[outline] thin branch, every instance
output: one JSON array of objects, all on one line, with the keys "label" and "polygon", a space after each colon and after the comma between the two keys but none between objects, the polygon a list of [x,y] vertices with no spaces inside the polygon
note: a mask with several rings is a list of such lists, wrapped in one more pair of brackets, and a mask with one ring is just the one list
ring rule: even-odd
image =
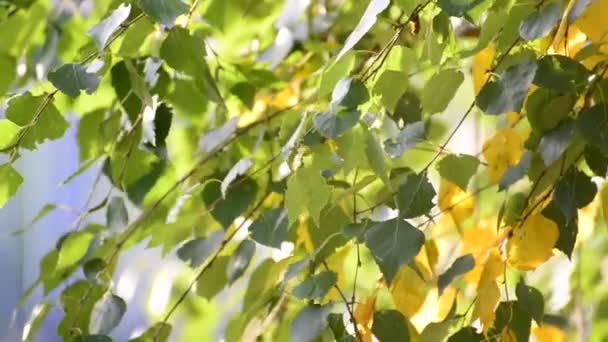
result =
[{"label": "thin branch", "polygon": [[[345,295],[336,282],[333,287],[336,289],[343,301],[350,317],[351,323],[353,324],[356,337],[356,338],[358,342],[362,342],[364,341],[359,330],[357,322],[354,314],[353,307],[352,309]],[[323,260],[322,263],[324,267],[327,271],[331,271],[327,264],[325,260]],[[354,303],[353,306],[354,308]]]}]

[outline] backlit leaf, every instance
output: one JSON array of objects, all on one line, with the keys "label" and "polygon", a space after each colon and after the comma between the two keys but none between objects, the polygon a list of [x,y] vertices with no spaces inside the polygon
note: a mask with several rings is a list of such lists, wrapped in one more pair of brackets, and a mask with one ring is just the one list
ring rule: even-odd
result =
[{"label": "backlit leaf", "polygon": [[476,172],[479,164],[479,160],[473,156],[464,154],[459,155],[450,154],[440,160],[436,165],[436,167],[441,177],[444,178],[457,185],[463,190],[467,191],[468,184],[470,179]]},{"label": "backlit leaf", "polygon": [[0,179],[2,179],[2,182],[0,182],[0,208],[3,207],[10,198],[15,195],[15,194],[20,187],[23,182],[23,177],[14,169],[12,165],[8,164],[3,164],[5,165],[0,165]]},{"label": "backlit leaf", "polygon": [[423,109],[427,112],[431,114],[439,112],[443,112],[454,97],[458,89],[464,80],[464,74],[459,71],[451,69],[446,69],[432,76],[427,82],[421,94],[421,104]]},{"label": "backlit leaf", "polygon": [[557,225],[551,220],[540,214],[533,214],[519,227],[514,228],[513,235],[509,240],[507,244],[507,253],[509,265],[524,271],[533,270],[546,261],[553,255],[552,251],[559,237],[559,231]]},{"label": "backlit leaf", "polygon": [[496,248],[492,248],[488,257],[485,263],[477,288],[478,300],[475,301],[471,320],[479,318],[483,326],[484,333],[490,329],[495,318],[495,313],[494,311],[500,299],[500,290],[497,282],[498,278],[502,276],[505,267],[499,252]]},{"label": "backlit leaf", "polygon": [[92,233],[84,231],[76,231],[78,232],[69,233],[62,243],[59,250],[59,254],[56,266],[56,270],[62,270],[73,265],[82,259],[85,255],[94,236]]},{"label": "backlit leaf", "polygon": [[289,221],[289,225],[293,224],[301,214],[307,212],[311,217],[315,223],[319,224],[321,211],[328,201],[330,197],[330,188],[326,183],[325,179],[321,175],[319,171],[313,168],[308,168],[304,167],[295,171],[293,175],[287,180],[287,190],[285,196],[285,205],[287,210]]}]

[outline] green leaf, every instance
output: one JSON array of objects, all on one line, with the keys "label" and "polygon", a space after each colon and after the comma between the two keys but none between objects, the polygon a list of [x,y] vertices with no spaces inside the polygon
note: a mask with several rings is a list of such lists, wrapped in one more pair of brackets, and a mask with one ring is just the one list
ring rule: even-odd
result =
[{"label": "green leaf", "polygon": [[239,82],[230,88],[230,92],[236,96],[245,106],[251,110],[254,106],[255,102],[255,96],[256,90],[255,86],[250,83],[246,82]]},{"label": "green leaf", "polygon": [[608,136],[604,133],[608,131],[608,105],[605,103],[599,103],[589,108],[583,109],[579,114],[576,120],[578,133],[587,143],[600,149],[604,155],[608,154]]},{"label": "green leaf", "polygon": [[[9,106],[6,112],[6,118],[22,127],[29,126],[28,132],[26,134],[22,140],[20,146],[31,150],[37,147],[35,146],[47,140],[55,140],[61,138],[69,126],[68,122],[63,117],[52,103],[46,103],[46,96],[32,96],[29,92],[24,94],[10,101]],[[36,120],[36,125],[31,126],[29,125]]]},{"label": "green leaf", "polygon": [[549,89],[562,93],[581,93],[587,86],[590,73],[580,62],[562,55],[548,55],[541,58],[538,62],[538,68],[533,82],[538,86]]},{"label": "green leaf", "polygon": [[100,78],[95,73],[91,73],[86,70],[85,67],[80,64],[65,64],[54,71],[48,74],[48,80],[58,89],[67,96],[74,98],[80,95],[81,90],[85,90],[86,94],[91,94],[99,87]]},{"label": "green leaf", "polygon": [[0,183],[0,208],[2,208],[11,197],[14,196],[17,191],[20,187],[23,181],[22,176],[15,170],[11,164],[4,164],[0,166],[0,179],[2,180]]},{"label": "green leaf", "polygon": [[172,328],[171,324],[159,322],[152,326],[141,335],[133,339],[129,340],[129,342],[167,342],[171,333]]},{"label": "green leaf", "polygon": [[561,4],[557,1],[546,4],[541,8],[527,16],[521,23],[519,27],[519,34],[522,39],[527,40],[533,40],[544,37],[550,33],[553,28],[558,22],[561,16]]},{"label": "green leaf", "polygon": [[464,75],[461,71],[450,69],[445,69],[432,76],[426,83],[421,94],[421,104],[425,111],[431,114],[439,112],[443,112],[454,97],[458,89],[464,80]]},{"label": "green leaf", "polygon": [[377,20],[377,16],[389,6],[390,2],[389,0],[371,0],[361,18],[356,26],[346,39],[342,48],[336,57],[336,61],[340,60],[343,56],[357,44],[361,39],[373,26]]},{"label": "green leaf", "polygon": [[327,319],[329,327],[334,335],[335,341],[344,342],[357,342],[353,336],[349,335],[344,324],[343,315],[338,313],[330,313]]},{"label": "green leaf", "polygon": [[473,269],[475,265],[475,261],[472,254],[466,254],[456,259],[450,267],[443,273],[439,275],[437,284],[439,293],[440,296],[443,292],[455,278],[468,272]]},{"label": "green leaf", "polygon": [[126,311],[127,306],[124,300],[118,296],[115,295],[108,291],[103,297],[96,302],[91,313],[91,317],[89,329],[90,333],[106,335],[110,333],[120,322]]},{"label": "green leaf", "polygon": [[297,221],[298,217],[305,212],[308,212],[313,221],[318,225],[321,211],[330,199],[331,188],[327,185],[325,180],[317,169],[306,167],[302,167],[295,171],[289,178],[287,182],[287,189],[285,195],[285,206],[287,210],[290,226]]},{"label": "green leaf", "polygon": [[521,278],[516,287],[516,294],[520,307],[528,313],[536,322],[539,326],[542,325],[543,318],[544,312],[544,299],[542,293],[538,290],[536,288],[525,285],[525,284]]},{"label": "green leaf", "polygon": [[135,122],[143,108],[142,100],[134,93],[132,76],[127,68],[127,64],[125,61],[121,61],[113,66],[111,70],[111,83],[118,99],[120,99],[120,103],[122,107],[127,113],[131,122]]},{"label": "green leaf", "polygon": [[6,94],[10,89],[16,77],[17,64],[14,58],[0,53],[0,70],[4,71],[0,75],[0,94]]},{"label": "green leaf", "polygon": [[75,342],[113,342],[112,338],[108,336],[104,335],[81,335],[76,337],[72,340]]},{"label": "green leaf", "polygon": [[156,109],[153,122],[154,140],[153,142],[155,147],[166,147],[166,139],[169,134],[172,122],[173,117],[173,113],[171,109],[165,104],[161,103]]},{"label": "green leaf", "polygon": [[384,148],[387,154],[392,158],[396,158],[400,157],[409,150],[425,139],[426,131],[425,126],[423,122],[417,122],[408,125],[395,136],[384,141]]},{"label": "green leaf", "polygon": [[274,208],[263,213],[253,222],[249,228],[253,240],[263,245],[276,248],[280,248],[282,243],[288,239],[288,233],[289,227],[286,210],[282,208]]},{"label": "green leaf", "polygon": [[14,144],[17,137],[21,129],[18,125],[7,119],[0,119],[0,149],[4,149]]},{"label": "green leaf", "polygon": [[88,33],[94,40],[98,48],[99,54],[103,51],[109,39],[112,35],[129,16],[131,9],[131,5],[123,3],[106,18],[90,29],[89,29]]},{"label": "green leaf", "polygon": [[405,342],[410,341],[409,331],[404,317],[398,310],[384,310],[375,312],[374,313],[372,332],[380,342],[384,342],[401,341]]},{"label": "green leaf", "polygon": [[57,258],[56,270],[59,271],[75,264],[85,256],[94,237],[92,233],[84,231],[76,231],[67,235],[60,245],[58,259]]},{"label": "green leaf", "polygon": [[421,231],[404,220],[396,218],[388,221],[371,223],[365,235],[365,243],[372,253],[375,260],[383,274],[387,284],[390,284],[400,267],[410,262],[417,255],[424,244],[425,240],[425,236]]},{"label": "green leaf", "polygon": [[448,338],[447,342],[479,342],[487,340],[484,335],[476,332],[476,328],[472,327],[464,327],[454,334]]},{"label": "green leaf", "polygon": [[450,16],[461,17],[465,15],[467,11],[472,9],[479,4],[483,2],[483,0],[439,0],[436,5],[439,7]]},{"label": "green leaf", "polygon": [[309,299],[313,300],[320,299],[324,298],[330,289],[336,284],[337,278],[336,273],[329,271],[325,271],[307,278],[301,283],[293,289],[292,293],[295,297],[303,299]]},{"label": "green leaf", "polygon": [[20,235],[24,233],[33,227],[34,225],[48,214],[58,208],[55,204],[45,204],[38,212],[32,221],[20,228],[13,231],[11,235],[17,236],[15,235]]},{"label": "green leaf", "polygon": [[476,97],[476,102],[478,106],[485,114],[492,115],[500,114],[510,112],[519,112],[521,109],[529,88],[534,78],[536,72],[537,66],[536,62],[524,60],[507,68],[497,79],[487,82]]},{"label": "green leaf", "polygon": [[[174,27],[162,44],[160,51],[160,56],[170,67],[194,77],[195,83],[201,92],[209,97],[209,99],[218,103],[223,103],[222,97],[205,59],[206,54],[204,39],[196,34],[191,35],[186,28],[178,27]],[[155,2],[158,0],[146,0],[151,2]],[[173,2],[179,2],[179,0],[170,0]]]},{"label": "green leaf", "polygon": [[99,258],[95,258],[87,261],[83,266],[83,272],[86,278],[93,283],[98,282],[98,277],[104,270],[105,272],[108,266],[104,260]]},{"label": "green leaf", "polygon": [[463,190],[466,192],[470,178],[476,173],[479,165],[479,160],[473,156],[465,154],[460,155],[450,154],[443,158],[438,162],[436,167],[441,177],[446,179],[459,186]]},{"label": "green leaf", "polygon": [[516,338],[516,341],[528,341],[530,337],[531,321],[530,315],[522,308],[522,304],[520,300],[517,301],[501,302],[496,310],[496,318],[494,324],[494,330],[489,333],[499,334],[504,328],[508,327],[514,334]]},{"label": "green leaf", "polygon": [[205,204],[212,209],[211,214],[215,220],[221,224],[224,229],[227,229],[237,217],[244,213],[255,200],[258,189],[257,183],[250,178],[244,178],[237,184],[233,185],[233,188],[222,198],[221,188],[221,184],[217,182],[211,182],[206,185],[202,193],[202,198]]},{"label": "green leaf", "polygon": [[393,113],[392,114],[392,118],[396,120],[398,119],[402,119],[404,125],[406,125],[417,122],[422,120],[422,107],[421,102],[417,95],[410,91],[405,91],[398,100]]},{"label": "green leaf", "polygon": [[527,117],[531,127],[535,132],[544,133],[554,129],[564,119],[568,116],[577,99],[573,94],[566,94],[562,95],[549,89],[539,88],[532,93],[528,98],[526,102],[526,109]]},{"label": "green leaf", "polygon": [[121,197],[115,196],[111,198],[111,199],[108,205],[106,215],[106,224],[109,230],[113,232],[118,232],[127,226],[128,222],[128,213],[124,201]]},{"label": "green leaf", "polygon": [[184,262],[188,262],[192,268],[196,268],[202,264],[220,245],[224,238],[224,233],[222,230],[218,230],[203,238],[197,238],[189,241],[179,248],[177,252],[178,257]]},{"label": "green leaf", "polygon": [[553,130],[545,134],[542,138],[538,147],[545,166],[549,166],[559,159],[569,145],[574,135],[574,120],[564,120]]},{"label": "green leaf", "polygon": [[143,43],[146,39],[155,29],[155,25],[151,21],[146,18],[143,18],[132,24],[127,30],[123,37],[122,42],[118,51],[118,55],[124,57],[133,58],[138,56]]},{"label": "green leaf", "polygon": [[229,256],[218,256],[209,267],[197,281],[196,292],[197,294],[210,300],[222,290],[226,286],[227,282],[226,270],[229,259]]},{"label": "green leaf", "polygon": [[22,341],[27,342],[32,342],[36,336],[38,332],[49,312],[52,307],[52,305],[49,301],[41,304],[36,304],[32,310],[31,314],[25,326],[29,328],[23,330]]},{"label": "green leaf", "polygon": [[564,217],[567,222],[571,222],[577,213],[577,210],[584,207],[592,201],[597,192],[597,188],[594,182],[585,174],[578,170],[574,170],[565,175],[556,185],[553,198],[561,210]]},{"label": "green leaf", "polygon": [[290,341],[295,342],[308,342],[320,335],[326,328],[328,324],[327,318],[330,313],[332,308],[332,304],[322,306],[311,304],[302,309],[296,316],[291,323],[289,330]]},{"label": "green leaf", "polygon": [[355,110],[344,110],[337,113],[329,112],[319,113],[313,117],[313,123],[318,132],[327,138],[335,139],[343,134],[356,125],[361,114]]},{"label": "green leaf", "polygon": [[435,197],[436,193],[432,185],[425,174],[410,174],[400,186],[398,192],[398,197],[399,217],[404,218],[414,218],[429,213],[434,206],[433,199]]},{"label": "green leaf", "polygon": [[369,162],[371,168],[377,176],[381,178],[385,185],[390,188],[390,181],[387,174],[385,160],[384,156],[384,152],[376,136],[370,131],[365,131],[365,153]]},{"label": "green leaf", "polygon": [[499,183],[499,190],[501,191],[508,188],[510,186],[524,177],[530,166],[532,158],[532,154],[530,151],[526,151],[522,156],[517,164],[508,168],[503,175]]},{"label": "green leaf", "polygon": [[226,268],[227,278],[229,284],[231,284],[244,274],[250,263],[255,253],[255,243],[250,240],[243,240],[232,254]]},{"label": "green leaf", "polygon": [[102,286],[90,283],[84,280],[78,280],[71,284],[64,289],[59,297],[59,301],[64,312],[64,315],[57,328],[57,334],[67,340],[68,336],[72,336],[71,328],[79,329],[84,336],[88,335],[91,315],[94,306],[101,297],[106,293],[106,289]]},{"label": "green leaf", "polygon": [[173,26],[176,18],[181,15],[187,13],[189,6],[180,0],[139,0],[139,5],[143,12],[145,13],[156,21],[169,28]]},{"label": "green leaf", "polygon": [[338,82],[346,76],[350,72],[353,67],[355,63],[355,55],[351,52],[347,52],[344,57],[335,62],[331,64],[324,70],[319,82],[318,94],[321,98],[332,92]]}]

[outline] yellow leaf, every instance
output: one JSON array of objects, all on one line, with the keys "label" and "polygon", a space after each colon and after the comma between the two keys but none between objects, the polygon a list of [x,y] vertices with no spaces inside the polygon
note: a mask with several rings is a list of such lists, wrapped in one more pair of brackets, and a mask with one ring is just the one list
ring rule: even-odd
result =
[{"label": "yellow leaf", "polygon": [[[578,28],[577,25],[572,24],[568,26],[566,41],[564,44],[564,38],[558,39],[556,45],[552,46],[547,49],[547,54],[558,54],[571,57],[577,55],[588,43],[586,34]],[[598,63],[604,59],[600,54],[593,54],[580,61],[584,66],[591,70]],[[547,44],[551,43],[552,37],[547,37]],[[600,50],[604,50],[601,47]]]},{"label": "yellow leaf", "polygon": [[475,267],[464,275],[465,280],[471,283],[478,283],[483,269],[483,265],[490,249],[498,244],[500,240],[496,230],[495,219],[493,220],[483,220],[474,228],[466,230],[463,234],[463,246],[461,255],[472,254],[475,261]]},{"label": "yellow leaf", "polygon": [[472,73],[473,83],[475,94],[479,93],[479,92],[489,77],[488,71],[490,70],[495,53],[494,49],[490,47],[486,47],[474,56],[472,62]]},{"label": "yellow leaf", "polygon": [[371,342],[373,335],[372,333],[373,317],[376,299],[376,293],[375,293],[369,297],[368,297],[366,301],[362,303],[357,305],[353,314],[355,319],[357,323],[357,328],[364,342]]},{"label": "yellow leaf", "polygon": [[499,302],[500,298],[500,290],[497,281],[504,271],[504,264],[497,248],[492,248],[487,259],[478,284],[477,291],[477,299],[475,303],[472,315],[472,322],[478,318],[479,318],[485,333],[491,327],[495,317],[495,309]]},{"label": "yellow leaf", "polygon": [[588,38],[590,40],[595,43],[600,43],[608,41],[608,0],[600,0],[592,3],[587,7],[574,23]]},{"label": "yellow leaf", "polygon": [[409,319],[417,313],[424,304],[426,296],[425,282],[408,266],[404,265],[400,269],[392,282],[391,293],[396,309],[400,311],[405,317]]},{"label": "yellow leaf", "polygon": [[460,229],[460,224],[472,215],[474,208],[474,200],[472,194],[464,191],[461,188],[445,179],[441,179],[438,200],[438,205],[441,210],[446,213],[449,213],[459,227]]},{"label": "yellow leaf", "polygon": [[499,182],[507,168],[518,163],[523,153],[523,137],[513,128],[498,129],[495,135],[484,143],[482,151],[485,158],[488,164],[487,168],[489,181],[491,184],[495,184]]},{"label": "yellow leaf", "polygon": [[536,342],[566,342],[566,335],[564,331],[555,326],[545,324],[540,327],[536,325],[532,327],[532,335],[536,338]]},{"label": "yellow leaf", "polygon": [[577,243],[584,241],[591,237],[595,227],[595,222],[596,216],[600,203],[601,191],[600,196],[596,196],[593,201],[586,206],[578,210],[578,226]]},{"label": "yellow leaf", "polygon": [[514,229],[513,234],[507,243],[507,248],[508,262],[514,267],[526,271],[533,270],[546,261],[553,255],[553,248],[559,236],[559,231],[555,222],[538,213],[534,214],[527,218],[523,225]]}]

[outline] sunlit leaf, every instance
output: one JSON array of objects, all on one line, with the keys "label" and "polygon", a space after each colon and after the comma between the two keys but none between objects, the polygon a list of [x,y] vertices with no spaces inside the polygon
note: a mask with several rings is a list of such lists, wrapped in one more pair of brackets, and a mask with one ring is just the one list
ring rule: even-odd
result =
[{"label": "sunlit leaf", "polygon": [[63,240],[59,249],[59,254],[56,266],[56,270],[61,270],[74,264],[82,259],[85,255],[94,236],[92,233],[84,231],[76,231],[78,232],[69,233],[65,239]]},{"label": "sunlit leaf", "polygon": [[454,97],[458,89],[464,80],[464,74],[459,71],[451,69],[446,69],[432,76],[427,82],[421,94],[421,104],[423,109],[427,112],[431,114],[439,112],[443,112]]},{"label": "sunlit leaf", "polygon": [[546,261],[553,255],[552,251],[559,237],[559,231],[557,225],[551,220],[540,214],[533,214],[519,227],[514,228],[513,235],[509,240],[507,244],[507,249],[508,261],[510,265],[521,270],[533,270]]},{"label": "sunlit leaf", "polygon": [[23,177],[14,169],[12,165],[8,164],[3,164],[5,165],[0,165],[0,178],[2,181],[0,184],[0,208],[3,207],[10,198],[15,195],[15,194],[20,187],[23,182]]},{"label": "sunlit leaf", "polygon": [[377,20],[377,16],[389,6],[390,2],[389,0],[371,0],[369,4],[356,27],[355,27],[346,40],[342,48],[335,59],[338,60],[344,56],[348,51],[352,49],[363,36],[370,30]]},{"label": "sunlit leaf", "polygon": [[479,165],[479,160],[473,156],[464,154],[458,155],[450,154],[439,161],[436,165],[438,171],[441,177],[444,178],[457,185],[463,190],[467,191],[468,184],[470,179],[476,172]]},{"label": "sunlit leaf", "polygon": [[325,180],[321,175],[319,171],[313,168],[300,168],[290,177],[287,183],[287,190],[285,196],[285,206],[287,210],[290,225],[296,222],[300,214],[307,212],[318,225],[320,218],[321,211],[329,199],[330,195],[330,189]]},{"label": "sunlit leaf", "polygon": [[131,4],[122,4],[114,10],[109,16],[94,26],[90,30],[89,28],[88,34],[93,37],[100,53],[103,51],[109,39],[112,35],[129,16],[131,9]]},{"label": "sunlit leaf", "polygon": [[484,331],[488,331],[490,329],[495,318],[495,313],[494,311],[500,299],[500,292],[497,281],[503,274],[505,265],[504,264],[497,249],[495,248],[490,251],[488,258],[485,263],[477,288],[478,298],[475,302],[472,315],[472,320],[479,318],[483,326]]}]

